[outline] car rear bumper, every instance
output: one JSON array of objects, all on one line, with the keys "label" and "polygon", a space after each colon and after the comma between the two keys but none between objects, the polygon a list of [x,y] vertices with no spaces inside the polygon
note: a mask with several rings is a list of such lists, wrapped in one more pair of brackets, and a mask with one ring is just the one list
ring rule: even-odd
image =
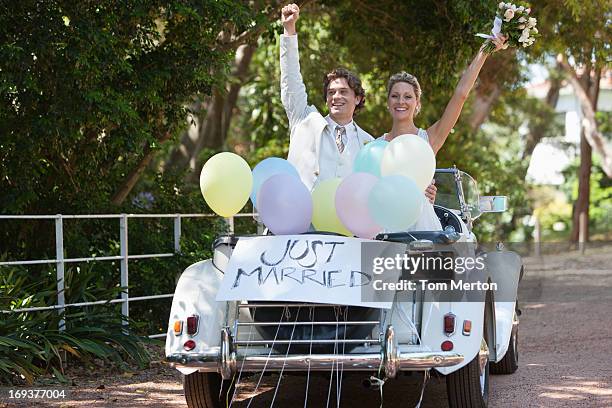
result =
[{"label": "car rear bumper", "polygon": [[204,372],[219,372],[225,380],[230,378],[238,371],[253,372],[266,371],[328,371],[335,367],[350,371],[364,371],[377,370],[382,367],[387,377],[395,377],[398,371],[409,371],[424,370],[432,368],[453,366],[464,361],[464,355],[455,352],[412,350],[401,350],[395,342],[393,328],[388,326],[385,336],[385,340],[381,346],[366,346],[357,348],[353,352],[344,354],[282,354],[271,351],[264,352],[253,350],[247,354],[241,350],[233,350],[231,338],[226,330],[222,334],[222,347],[212,347],[202,353],[177,353],[166,356],[166,361],[176,368],[194,368]]}]

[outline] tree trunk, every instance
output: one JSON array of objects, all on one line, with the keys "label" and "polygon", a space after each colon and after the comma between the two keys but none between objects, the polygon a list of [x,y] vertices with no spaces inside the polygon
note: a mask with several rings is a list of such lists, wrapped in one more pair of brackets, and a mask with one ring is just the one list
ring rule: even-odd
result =
[{"label": "tree trunk", "polygon": [[[571,242],[578,242],[580,238],[581,222],[583,222],[582,228],[584,232],[583,240],[588,243],[589,237],[589,217],[590,195],[590,179],[592,163],[592,147],[588,141],[587,135],[590,130],[588,127],[588,122],[583,121],[583,125],[581,129],[580,150],[580,155],[581,159],[578,176],[578,196],[574,206],[572,225],[572,230],[570,238]],[[581,79],[579,86],[588,97],[589,103],[596,107],[599,94],[599,86],[601,71],[597,69],[593,78],[590,77],[591,70],[589,66]]]},{"label": "tree trunk", "polygon": [[[155,150],[151,149],[148,145],[143,149],[144,155],[140,161],[130,172],[124,181],[117,190],[111,199],[111,203],[118,206],[123,203],[146,169],[155,155]],[[158,138],[158,142],[161,144],[169,140],[171,136],[170,132],[166,132],[162,137]]]},{"label": "tree trunk", "polygon": [[[277,3],[268,4],[269,11],[267,12],[266,23],[254,28],[249,28],[240,33],[224,32],[219,33],[219,49],[229,51],[236,48],[236,57],[234,77],[243,79],[236,84],[232,84],[228,93],[231,97],[233,87],[237,85],[232,103],[226,105],[225,100],[221,100],[222,94],[217,93],[200,109],[205,111],[207,120],[212,109],[211,117],[218,119],[209,121],[216,125],[211,128],[209,137],[204,137],[205,143],[201,142],[202,136],[199,130],[204,128],[195,120],[197,133],[195,138],[184,134],[179,149],[181,154],[173,155],[175,162],[184,164],[188,163],[193,170],[197,161],[197,155],[205,146],[218,149],[223,146],[224,141],[240,87],[244,81],[255,48],[253,44],[262,32],[277,16]],[[112,203],[119,206],[127,197],[153,158],[155,153],[147,147],[144,152],[144,156],[120,186],[112,198]],[[162,143],[170,139],[170,135],[166,133],[157,140]],[[172,159],[168,165],[163,168],[174,167]],[[227,118],[223,126],[219,125],[223,118]],[[306,0],[297,4],[306,4],[311,0]],[[193,149],[197,150],[195,154],[190,153]],[[222,109],[229,113],[223,114]],[[190,127],[189,131],[194,131]]]},{"label": "tree trunk", "polygon": [[256,49],[256,45],[244,44],[237,49],[231,77],[228,81],[229,87],[222,91],[216,89],[208,101],[202,105],[201,114],[195,118],[195,123],[181,136],[181,143],[164,166],[166,170],[172,169],[181,170],[187,168],[188,172],[186,181],[194,183],[198,180],[201,164],[199,158],[200,152],[204,149],[221,150],[224,146],[240,90],[247,78],[249,70],[249,66]]},{"label": "tree trunk", "polygon": [[[582,87],[574,69],[569,64],[564,57],[558,59],[567,74],[568,79],[572,85],[579,100],[584,117],[583,122],[583,127],[585,127],[585,136],[588,143],[602,158],[602,169],[607,176],[612,178],[612,148],[606,142],[602,135],[599,131],[595,116],[597,105],[593,103],[593,99],[591,94],[586,88]],[[602,68],[596,67],[595,77],[600,78]],[[589,68],[584,75],[591,73]],[[597,88],[600,86],[597,83]]]},{"label": "tree trunk", "polygon": [[485,121],[490,113],[493,107],[499,98],[502,92],[502,87],[498,84],[494,84],[488,93],[483,93],[475,92],[475,99],[473,105],[473,112],[469,119],[469,126],[474,131],[478,130]]},{"label": "tree trunk", "polygon": [[469,125],[472,131],[477,131],[486,120],[501,95],[504,88],[504,84],[508,82],[514,82],[516,75],[516,63],[515,52],[509,51],[510,52],[496,53],[487,59],[479,75],[478,82],[474,90],[475,98],[472,107],[472,113],[468,120]]},{"label": "tree trunk", "polygon": [[[529,125],[529,132],[526,138],[525,147],[522,154],[522,159],[524,166],[524,174],[523,178],[525,177],[530,164],[531,157],[535,148],[543,138],[546,133],[547,123],[538,123],[535,125]],[[559,94],[562,83],[561,79],[556,75],[551,73],[549,81],[550,85],[545,100],[546,103],[551,109],[555,109],[559,98]]]},{"label": "tree trunk", "polygon": [[571,242],[578,242],[580,234],[580,223],[581,217],[586,222],[585,229],[586,233],[584,239],[588,242],[588,227],[589,213],[590,191],[590,180],[592,161],[592,149],[586,140],[584,126],[581,130],[580,145],[580,165],[578,175],[579,184],[578,187],[578,197],[574,205],[571,236],[570,238]]},{"label": "tree trunk", "polygon": [[183,131],[180,137],[180,144],[172,152],[170,156],[165,162],[161,163],[161,170],[169,170],[175,168],[179,169],[187,167],[190,159],[190,153],[195,147],[198,141],[201,124],[201,118],[205,118],[207,113],[212,106],[214,97],[210,96],[203,101],[198,101],[190,106],[191,112],[187,118],[188,128]]}]

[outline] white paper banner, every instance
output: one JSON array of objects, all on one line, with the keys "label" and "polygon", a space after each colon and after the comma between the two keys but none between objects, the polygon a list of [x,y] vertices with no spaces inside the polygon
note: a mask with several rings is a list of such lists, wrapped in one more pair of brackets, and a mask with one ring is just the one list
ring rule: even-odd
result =
[{"label": "white paper banner", "polygon": [[393,299],[388,293],[374,291],[371,283],[373,279],[397,282],[400,270],[388,270],[382,275],[373,275],[371,262],[366,262],[362,269],[362,243],[368,245],[368,257],[379,256],[391,257],[405,252],[406,245],[401,244],[328,235],[305,234],[286,236],[264,236],[239,240],[228,263],[221,286],[216,298],[217,301],[263,300],[268,301],[290,301],[362,306],[390,309]]}]

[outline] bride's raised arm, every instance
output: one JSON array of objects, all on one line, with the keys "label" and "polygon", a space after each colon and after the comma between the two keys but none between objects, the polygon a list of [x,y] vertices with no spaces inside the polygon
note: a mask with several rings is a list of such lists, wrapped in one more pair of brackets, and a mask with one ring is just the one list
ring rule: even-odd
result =
[{"label": "bride's raised arm", "polygon": [[[462,76],[457,86],[451,99],[447,105],[441,118],[427,129],[431,146],[436,154],[443,145],[448,135],[457,122],[462,110],[464,104],[467,99],[470,92],[488,55],[483,51],[484,45],[483,45],[472,62]],[[496,47],[496,51],[504,47],[505,38],[496,38],[492,40]]]}]

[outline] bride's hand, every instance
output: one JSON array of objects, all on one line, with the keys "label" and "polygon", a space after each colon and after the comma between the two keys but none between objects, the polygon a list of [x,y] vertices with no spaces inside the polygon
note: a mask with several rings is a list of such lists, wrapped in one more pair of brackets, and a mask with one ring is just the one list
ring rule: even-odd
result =
[{"label": "bride's hand", "polygon": [[437,189],[435,185],[435,180],[432,180],[431,184],[427,187],[425,191],[425,195],[428,200],[431,204],[434,204],[437,191]]},{"label": "bride's hand", "polygon": [[491,39],[491,41],[495,46],[495,50],[492,52],[495,52],[503,49],[507,49],[509,45],[507,42],[508,37],[501,35],[496,35],[495,38]]}]

